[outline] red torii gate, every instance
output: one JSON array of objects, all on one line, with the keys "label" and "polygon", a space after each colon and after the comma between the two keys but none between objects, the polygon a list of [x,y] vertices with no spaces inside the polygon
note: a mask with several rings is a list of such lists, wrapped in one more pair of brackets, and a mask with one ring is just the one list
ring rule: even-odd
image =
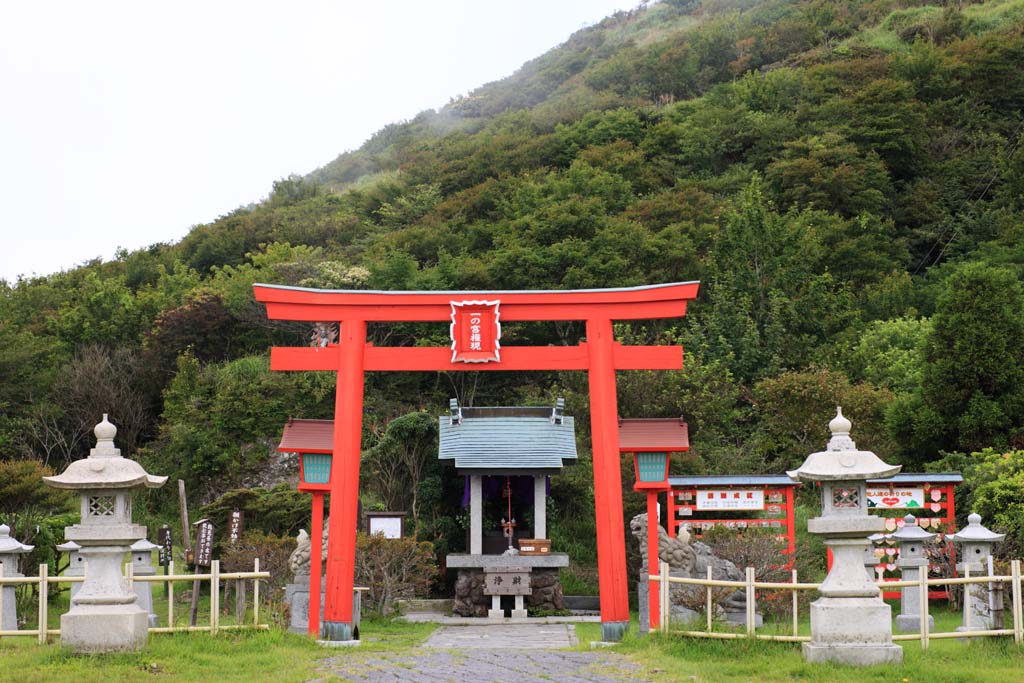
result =
[{"label": "red torii gate", "polygon": [[[624,346],[614,340],[612,323],[616,320],[639,320],[683,317],[687,302],[697,296],[699,282],[685,282],[629,288],[557,291],[409,292],[322,290],[262,284],[254,284],[255,299],[266,305],[268,319],[339,323],[339,342],[321,347],[272,347],[270,369],[286,371],[336,371],[334,458],[330,486],[331,504],[323,637],[329,640],[352,640],[352,605],[365,371],[587,370],[589,379],[602,638],[609,641],[620,640],[629,622],[619,447],[619,430],[615,370],[682,369],[682,351],[680,346]],[[503,347],[498,354],[498,305],[502,321],[586,321],[586,341],[576,346]],[[450,322],[452,326],[453,347],[376,347],[365,339],[367,322]],[[494,308],[493,357],[471,351],[459,358],[456,327],[460,309],[469,310],[475,305]]]}]

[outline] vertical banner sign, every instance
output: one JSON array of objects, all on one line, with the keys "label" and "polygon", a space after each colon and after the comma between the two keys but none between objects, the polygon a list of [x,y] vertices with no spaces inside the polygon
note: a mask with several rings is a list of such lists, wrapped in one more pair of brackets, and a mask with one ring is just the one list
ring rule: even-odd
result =
[{"label": "vertical banner sign", "polygon": [[159,566],[168,567],[171,560],[173,546],[172,531],[168,525],[163,525],[158,531],[158,547]]},{"label": "vertical banner sign", "polygon": [[450,331],[452,355],[451,362],[481,363],[494,361],[500,363],[500,343],[501,329],[499,319],[499,300],[493,301],[451,301],[451,320]]},{"label": "vertical banner sign", "polygon": [[212,556],[212,549],[214,530],[214,524],[208,519],[203,519],[195,523],[197,527],[197,535],[195,557],[195,564],[198,566],[207,567],[211,566]]},{"label": "vertical banner sign", "polygon": [[230,517],[229,528],[229,542],[233,544],[240,540],[244,526],[244,520],[242,511],[238,510],[233,510]]}]

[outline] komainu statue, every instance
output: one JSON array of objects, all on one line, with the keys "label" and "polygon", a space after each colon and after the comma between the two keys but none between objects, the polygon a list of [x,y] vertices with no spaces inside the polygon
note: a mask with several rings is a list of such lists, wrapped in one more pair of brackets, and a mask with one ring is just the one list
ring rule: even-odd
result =
[{"label": "komainu statue", "polygon": [[[689,533],[683,528],[676,538],[670,538],[664,527],[658,525],[658,550],[659,560],[668,564],[671,576],[682,578],[707,578],[707,568],[712,567],[712,578],[716,580],[744,581],[744,575],[731,561],[715,556],[710,547],[699,541],[691,541]],[[673,605],[673,618],[681,617],[685,619],[697,614],[687,606],[699,605],[704,594],[704,587],[672,584],[671,589],[671,601]],[[630,522],[630,530],[639,541],[641,560],[641,589],[647,582],[642,580],[647,574],[647,514],[636,515]],[[744,615],[746,602],[744,591],[736,590],[717,601],[727,618],[737,613]],[[650,573],[659,573],[657,569]],[[677,614],[677,606],[681,608]]]},{"label": "komainu statue", "polygon": [[[294,575],[308,575],[310,572],[311,550],[311,540],[308,533],[301,528],[296,538],[297,546],[289,557],[289,567]],[[325,520],[323,529],[321,559],[321,563],[326,562],[328,545],[328,534],[327,521]]]}]

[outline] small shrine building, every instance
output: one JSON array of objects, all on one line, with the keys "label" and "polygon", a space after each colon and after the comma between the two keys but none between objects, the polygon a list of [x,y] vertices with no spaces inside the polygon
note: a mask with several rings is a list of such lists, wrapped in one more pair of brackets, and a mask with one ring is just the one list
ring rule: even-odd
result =
[{"label": "small shrine building", "polygon": [[452,398],[449,414],[439,417],[439,460],[450,461],[467,482],[463,505],[470,510],[470,525],[467,543],[468,553],[453,553],[446,556],[447,567],[458,571],[453,611],[464,616],[504,617],[503,596],[513,596],[512,618],[526,617],[526,606],[549,610],[563,608],[558,569],[569,565],[567,553],[552,552],[547,535],[547,503],[550,477],[577,460],[574,418],[565,415],[562,398],[552,407],[493,407],[463,408]]}]

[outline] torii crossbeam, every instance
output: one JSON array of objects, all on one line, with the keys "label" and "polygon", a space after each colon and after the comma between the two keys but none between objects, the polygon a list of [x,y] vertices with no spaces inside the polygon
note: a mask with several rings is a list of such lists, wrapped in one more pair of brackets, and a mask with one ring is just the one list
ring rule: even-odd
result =
[{"label": "torii crossbeam", "polygon": [[[680,346],[624,346],[614,340],[612,321],[684,317],[687,302],[697,296],[699,282],[685,282],[629,288],[555,291],[403,292],[310,289],[261,284],[254,285],[256,300],[266,304],[268,319],[339,323],[339,342],[321,347],[276,347],[271,350],[271,369],[286,371],[336,371],[334,458],[330,484],[331,504],[323,637],[329,640],[352,640],[352,606],[364,384],[365,371],[462,371],[587,370],[589,382],[602,632],[603,640],[620,640],[629,622],[615,370],[681,370],[684,352]],[[500,321],[586,321],[586,341],[575,346],[527,347],[500,347]],[[376,347],[366,341],[367,322],[450,322],[453,341],[452,347]]]}]

